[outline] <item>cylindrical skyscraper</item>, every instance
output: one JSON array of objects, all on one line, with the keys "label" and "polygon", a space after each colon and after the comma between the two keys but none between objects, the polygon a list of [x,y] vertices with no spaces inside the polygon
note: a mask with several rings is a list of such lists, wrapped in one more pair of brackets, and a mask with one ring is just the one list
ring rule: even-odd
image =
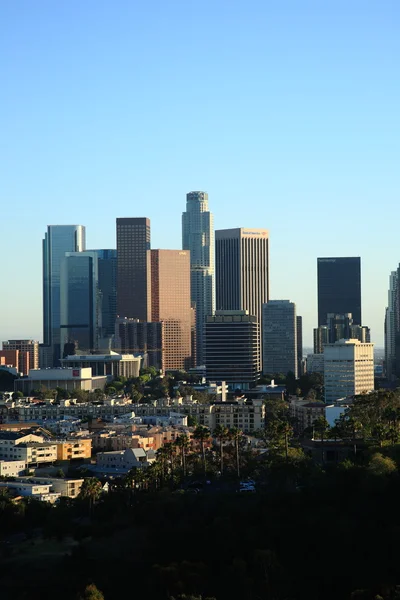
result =
[{"label": "cylindrical skyscraper", "polygon": [[182,216],[182,249],[190,251],[191,279],[191,300],[195,303],[196,313],[196,353],[198,366],[204,364],[204,330],[206,317],[214,314],[215,308],[214,252],[214,231],[213,216],[208,209],[208,194],[200,191],[187,193],[186,200],[186,211]]}]

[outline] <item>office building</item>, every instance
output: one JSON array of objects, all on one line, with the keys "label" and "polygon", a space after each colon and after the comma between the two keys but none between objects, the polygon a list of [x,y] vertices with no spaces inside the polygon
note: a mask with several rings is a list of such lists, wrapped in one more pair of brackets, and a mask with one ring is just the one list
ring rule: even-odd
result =
[{"label": "office building", "polygon": [[192,367],[191,344],[192,317],[190,279],[190,251],[170,250],[151,250],[151,280],[152,304],[151,321],[164,321],[164,351],[163,362],[165,371],[186,370]]},{"label": "office building", "polygon": [[324,356],[323,352],[321,353],[308,354],[306,358],[306,372],[310,374],[313,373],[319,373],[324,374]]},{"label": "office building", "polygon": [[269,242],[267,229],[252,229],[239,228],[235,229],[221,229],[215,232],[215,270],[216,292],[216,310],[247,310],[249,314],[255,316],[258,324],[261,344],[262,340],[261,325],[262,307],[269,299]]},{"label": "office building", "polygon": [[361,265],[359,257],[339,257],[335,258],[317,258],[318,282],[318,326],[323,326],[327,324],[328,313],[341,314],[352,313],[354,324],[361,325]]},{"label": "office building", "polygon": [[374,390],[374,367],[373,344],[369,343],[363,343],[358,340],[351,339],[347,340],[340,340],[332,344],[325,345],[324,350],[324,371],[325,403],[330,404],[340,399],[366,393]]},{"label": "office building", "polygon": [[86,251],[82,252],[66,252],[61,264],[60,275],[60,341],[62,358],[77,351],[90,352],[98,349],[99,335],[101,322],[100,301],[98,286],[98,268],[97,253],[93,251]]},{"label": "office building", "polygon": [[385,375],[390,380],[394,379],[396,375],[396,336],[398,324],[398,305],[397,301],[398,287],[398,271],[393,271],[390,275],[388,297],[388,305],[385,312],[385,328],[384,332],[385,336]]},{"label": "office building", "polygon": [[85,227],[80,225],[49,225],[43,241],[43,345],[48,348],[47,357],[47,361],[53,363],[51,364],[58,367],[58,362],[61,355],[60,344],[60,276],[61,264],[66,252],[80,252],[85,250]]},{"label": "office building", "polygon": [[60,360],[62,367],[81,368],[92,368],[92,376],[107,376],[111,381],[117,377],[124,377],[128,379],[139,377],[142,359],[142,357],[131,354],[120,354],[111,351],[107,354],[73,355],[67,356]]},{"label": "office building", "polygon": [[196,326],[195,336],[196,340],[196,360],[199,365],[204,364],[204,331],[205,317],[214,314],[215,308],[214,252],[214,230],[213,217],[208,208],[208,193],[196,191],[186,194],[186,211],[182,215],[182,249],[190,251],[191,275],[191,298],[195,308]]},{"label": "office building", "polygon": [[319,326],[318,328],[314,328],[313,333],[313,338],[314,354],[321,354],[325,345],[329,342],[329,329],[326,325],[324,326]]},{"label": "office building", "polygon": [[117,313],[117,253],[116,249],[97,249],[96,251],[98,262],[98,288],[101,318],[101,325],[99,334],[100,340],[100,347],[109,347],[109,340],[114,336],[115,324]]},{"label": "office building", "polygon": [[135,318],[141,321],[150,321],[151,307],[150,246],[150,220],[146,218],[118,218],[116,222],[117,248],[117,314],[121,317]]},{"label": "office building", "polygon": [[263,361],[263,374],[269,374],[282,373],[285,375],[289,372],[293,372],[296,378],[298,371],[297,330],[296,307],[294,303],[287,300],[271,300],[262,306],[262,329],[263,351],[262,355]]},{"label": "office building", "polygon": [[143,366],[148,367],[153,366],[160,371],[164,371],[164,352],[165,326],[164,322],[142,322],[137,319],[117,318],[115,325],[115,349],[123,355],[126,354],[141,355],[143,358]]},{"label": "office building", "polygon": [[215,315],[206,317],[205,336],[206,346],[206,367],[207,379],[215,381],[226,381],[230,388],[235,388],[247,389],[256,384],[260,376],[261,364],[258,319],[247,311],[231,310],[233,311],[216,311]]},{"label": "office building", "polygon": [[43,388],[55,390],[58,387],[64,389],[72,394],[77,390],[93,391],[96,389],[104,389],[107,382],[107,376],[92,376],[92,368],[84,367],[86,368],[64,368],[44,369],[30,370],[28,376],[14,380],[14,391],[21,391],[26,396],[31,396],[33,391],[40,390]]},{"label": "office building", "polygon": [[340,314],[328,313],[327,318],[327,324],[314,329],[314,353],[317,354],[322,353],[325,344],[330,343],[332,344],[341,339],[357,339],[363,343],[370,343],[370,331],[368,327],[354,324],[351,313]]},{"label": "office building", "polygon": [[19,350],[18,365],[15,365],[20,373],[27,375],[30,369],[39,367],[39,342],[32,340],[27,339],[23,340],[12,340],[4,341],[2,344],[3,351],[10,351]]},{"label": "office building", "polygon": [[297,346],[297,373],[299,378],[303,373],[303,341],[302,320],[302,316],[296,315],[296,324]]}]

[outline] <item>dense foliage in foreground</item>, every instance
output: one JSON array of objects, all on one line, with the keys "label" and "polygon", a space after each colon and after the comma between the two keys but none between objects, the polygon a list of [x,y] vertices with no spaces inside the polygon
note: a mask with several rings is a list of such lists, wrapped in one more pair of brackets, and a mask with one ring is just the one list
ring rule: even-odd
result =
[{"label": "dense foliage in foreground", "polygon": [[[400,547],[398,542],[400,530],[400,478],[395,461],[376,453],[357,466],[348,461],[326,471],[303,460],[300,466],[297,458],[278,458],[259,470],[259,491],[253,495],[212,489],[196,494],[172,492],[168,489],[152,492],[128,493],[118,488],[90,507],[84,499],[75,503],[63,502],[57,508],[31,501],[24,508],[16,507],[5,497],[0,502],[1,531],[23,531],[29,535],[27,540],[19,541],[7,534],[1,546],[3,567],[0,573],[2,598],[77,599],[88,584],[94,582],[107,600],[129,597],[166,600],[185,594],[226,600],[295,599],[396,598],[395,584],[400,582]],[[293,486],[293,472],[302,473],[300,485]]]}]

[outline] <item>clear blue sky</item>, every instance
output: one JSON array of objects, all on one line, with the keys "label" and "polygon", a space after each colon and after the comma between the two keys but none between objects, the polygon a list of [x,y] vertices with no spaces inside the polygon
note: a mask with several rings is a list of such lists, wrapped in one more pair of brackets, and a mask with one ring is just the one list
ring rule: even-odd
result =
[{"label": "clear blue sky", "polygon": [[216,227],[268,227],[271,240],[271,298],[294,300],[304,319],[304,340],[309,345],[316,322],[316,256],[362,256],[363,319],[378,346],[383,344],[383,320],[389,274],[400,262],[399,222],[400,146],[400,5],[398,0],[250,0],[154,1],[116,0],[1,0],[0,9],[0,229],[2,241],[2,293],[0,297],[0,338],[21,336],[41,338],[41,240],[48,224],[86,224],[88,247],[115,247],[115,218],[119,216],[150,216],[153,247],[179,248],[181,243],[181,213],[185,208],[185,193],[192,190],[208,190]]}]

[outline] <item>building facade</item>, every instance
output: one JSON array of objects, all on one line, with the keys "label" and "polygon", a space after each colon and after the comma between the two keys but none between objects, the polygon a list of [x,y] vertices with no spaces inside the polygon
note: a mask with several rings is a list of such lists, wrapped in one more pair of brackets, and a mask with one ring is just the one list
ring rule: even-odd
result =
[{"label": "building facade", "polygon": [[261,337],[262,305],[269,301],[269,240],[268,229],[255,229],[237,228],[235,229],[219,230],[215,231],[216,265],[216,310],[238,311],[247,310],[249,315],[256,317]]},{"label": "building facade", "polygon": [[205,317],[214,314],[215,308],[214,246],[214,229],[213,216],[208,207],[208,193],[196,191],[186,194],[186,211],[182,216],[182,249],[190,251],[191,283],[191,297],[194,304],[196,319],[196,350],[197,364],[202,365],[204,361],[204,335]]},{"label": "building facade", "polygon": [[206,370],[208,379],[214,381],[226,381],[231,388],[238,388],[247,389],[256,383],[260,377],[261,367],[259,332],[257,318],[246,311],[216,311],[215,315],[206,317],[205,335],[206,347]]},{"label": "building facade", "polygon": [[119,376],[129,378],[139,377],[142,359],[142,356],[134,356],[131,354],[119,354],[111,351],[110,353],[106,354],[76,355],[71,355],[66,357],[60,361],[63,367],[80,368],[90,367],[92,371],[92,376],[105,376],[112,380]]},{"label": "building facade", "polygon": [[395,377],[396,373],[395,363],[396,359],[396,338],[398,318],[398,304],[397,300],[398,280],[398,271],[394,271],[390,273],[388,299],[388,305],[385,312],[385,328],[384,333],[385,343],[385,373],[387,378],[391,380]]},{"label": "building facade", "polygon": [[303,360],[303,333],[302,320],[302,316],[296,315],[296,333],[297,339],[296,337],[297,353],[297,372],[299,378],[303,373],[303,369],[304,365]]},{"label": "building facade", "polygon": [[118,218],[116,222],[117,248],[117,314],[121,317],[135,318],[141,321],[150,321],[151,310],[150,243],[150,220],[146,218]]},{"label": "building facade", "polygon": [[143,366],[153,366],[159,370],[164,371],[164,354],[165,326],[164,322],[141,322],[137,319],[117,318],[115,325],[115,348],[122,354],[128,353],[143,356]]},{"label": "building facade", "polygon": [[318,285],[318,326],[323,326],[327,324],[328,313],[340,314],[351,313],[352,315],[354,324],[361,325],[361,262],[359,257],[334,257],[330,258],[317,258]]},{"label": "building facade", "polygon": [[45,346],[51,349],[50,354],[52,358],[52,366],[58,366],[58,361],[61,356],[60,341],[60,278],[61,264],[66,252],[80,252],[85,250],[85,227],[80,225],[49,225],[43,241],[43,342]]},{"label": "building facade", "polygon": [[72,393],[77,390],[93,391],[96,389],[104,389],[107,382],[107,377],[93,377],[91,368],[66,368],[46,369],[30,370],[28,377],[18,379],[14,381],[14,390],[22,392],[26,396],[32,395],[32,390],[41,390],[42,388],[51,389],[55,389],[59,387]]},{"label": "building facade", "polygon": [[71,349],[87,352],[92,352],[98,349],[101,324],[101,309],[98,282],[98,261],[96,252],[88,251],[81,252],[66,252],[61,262],[60,277],[60,341],[62,358],[71,353]]},{"label": "building facade", "polygon": [[296,305],[288,300],[272,300],[262,306],[262,319],[263,361],[263,373],[266,374],[282,373],[286,375],[289,371],[295,374],[296,379],[298,372],[298,359]]},{"label": "building facade", "polygon": [[101,319],[100,338],[100,347],[103,348],[109,347],[109,340],[113,337],[117,312],[117,249],[99,249],[93,251],[97,253],[98,263],[98,284]]},{"label": "building facade", "polygon": [[3,351],[12,350],[19,350],[19,358],[17,367],[19,372],[26,376],[30,369],[34,369],[39,368],[39,342],[29,339],[24,340],[12,340],[4,341],[2,344]]},{"label": "building facade", "polygon": [[192,358],[191,353],[192,349],[191,338],[192,322],[190,276],[190,251],[170,250],[151,250],[151,260],[152,322],[164,322],[164,342],[163,363],[165,371],[188,370],[192,365]]},{"label": "building facade", "polygon": [[339,399],[369,392],[374,390],[374,368],[373,343],[363,343],[358,340],[349,339],[347,340],[340,340],[333,344],[327,344],[324,348],[324,372],[325,402],[328,404],[333,403]]}]

